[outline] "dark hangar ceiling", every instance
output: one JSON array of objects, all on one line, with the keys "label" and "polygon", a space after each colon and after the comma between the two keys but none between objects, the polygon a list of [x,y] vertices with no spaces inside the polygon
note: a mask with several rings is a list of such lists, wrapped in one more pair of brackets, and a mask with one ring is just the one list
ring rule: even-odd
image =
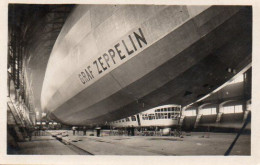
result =
[{"label": "dark hangar ceiling", "polygon": [[40,98],[42,86],[43,81],[47,64],[52,48],[61,29],[65,21],[72,9],[73,9],[74,5],[42,5],[20,4],[9,4],[8,9],[8,49],[9,53],[8,58],[8,68],[11,68],[15,71],[10,75],[13,77],[16,88],[21,90],[23,98],[26,100],[26,96],[31,98],[30,104],[33,104],[36,110],[41,111]]}]

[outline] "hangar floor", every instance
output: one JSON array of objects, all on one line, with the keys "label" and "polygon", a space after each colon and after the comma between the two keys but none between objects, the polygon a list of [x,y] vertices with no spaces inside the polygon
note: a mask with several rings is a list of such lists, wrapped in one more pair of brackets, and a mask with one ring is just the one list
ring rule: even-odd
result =
[{"label": "hangar floor", "polygon": [[[237,135],[233,133],[214,133],[192,132],[188,134],[184,134],[183,138],[168,136],[105,136],[101,137],[91,136],[73,136],[69,130],[68,135],[70,136],[63,137],[60,141],[50,135],[44,136],[33,136],[31,141],[19,143],[19,150],[18,150],[12,154],[39,155],[174,155],[223,155]],[[230,155],[250,155],[250,150],[251,138],[249,134],[245,134],[240,136]]]}]

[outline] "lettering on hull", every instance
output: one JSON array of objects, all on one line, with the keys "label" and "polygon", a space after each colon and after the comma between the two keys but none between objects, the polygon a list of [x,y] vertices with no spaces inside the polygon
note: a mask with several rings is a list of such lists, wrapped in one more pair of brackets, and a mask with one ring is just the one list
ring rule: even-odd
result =
[{"label": "lettering on hull", "polygon": [[115,46],[111,48],[106,52],[105,52],[94,60],[91,65],[89,65],[83,70],[78,74],[78,76],[82,84],[86,84],[90,81],[94,79],[96,75],[94,75],[95,73],[100,75],[109,70],[112,66],[117,64],[121,62],[122,61],[127,60],[127,56],[131,56],[132,55],[137,51],[144,48],[147,44],[147,41],[143,33],[141,28],[138,28],[138,32],[134,32],[124,39],[114,45]]}]

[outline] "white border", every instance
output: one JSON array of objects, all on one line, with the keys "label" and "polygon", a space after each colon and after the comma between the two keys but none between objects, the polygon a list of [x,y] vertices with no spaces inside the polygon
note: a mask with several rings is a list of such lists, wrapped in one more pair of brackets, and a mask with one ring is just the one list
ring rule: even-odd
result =
[{"label": "white border", "polygon": [[[240,165],[245,164],[260,165],[260,128],[259,130],[260,120],[260,97],[259,93],[260,75],[260,52],[259,38],[260,32],[260,1],[254,0],[192,0],[194,1],[186,0],[148,0],[141,0],[137,1],[129,0],[104,0],[100,1],[80,0],[11,0],[0,0],[0,30],[1,34],[0,41],[0,56],[1,60],[0,67],[0,132],[0,164],[76,164],[89,164],[93,165],[100,164],[117,164],[124,165],[147,164],[151,165],[164,164],[174,164],[178,163],[183,165],[190,164],[195,164],[204,165],[215,164],[228,165],[233,164]],[[6,75],[7,61],[7,20],[8,16],[7,11],[8,3],[21,3],[44,4],[112,4],[152,4],[199,5],[253,5],[253,75],[252,92],[253,90],[252,99],[252,127],[251,156],[231,156],[227,157],[221,156],[93,156],[38,156],[23,156],[19,155],[14,156],[6,155],[6,90],[7,85],[6,81],[7,79]]]}]

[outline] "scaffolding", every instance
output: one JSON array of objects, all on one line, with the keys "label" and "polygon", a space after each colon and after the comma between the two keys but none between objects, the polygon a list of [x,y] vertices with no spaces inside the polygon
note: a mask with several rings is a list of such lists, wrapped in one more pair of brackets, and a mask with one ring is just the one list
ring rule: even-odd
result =
[{"label": "scaffolding", "polygon": [[[73,7],[73,5],[42,5],[10,4],[8,12],[8,47],[7,72],[8,76],[7,83],[8,88],[7,99],[7,118],[8,146],[15,147],[18,141],[22,141],[29,140],[35,128],[37,122],[36,117],[34,91],[32,85],[33,83],[31,79],[32,77],[29,65],[30,60],[39,56],[37,53],[32,53],[32,50],[45,51],[49,56],[58,35],[65,21]],[[39,57],[43,59],[47,57]],[[43,43],[45,44],[38,44]]]}]

